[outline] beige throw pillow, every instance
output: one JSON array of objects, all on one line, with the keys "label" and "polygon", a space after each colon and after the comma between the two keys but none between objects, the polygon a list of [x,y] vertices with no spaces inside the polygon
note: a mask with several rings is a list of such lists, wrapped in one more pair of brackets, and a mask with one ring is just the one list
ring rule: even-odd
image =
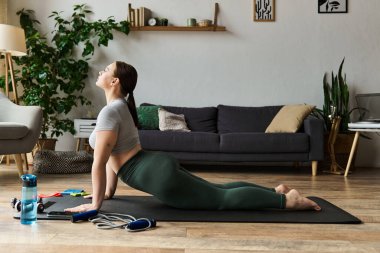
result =
[{"label": "beige throw pillow", "polygon": [[273,119],[269,126],[266,129],[265,133],[293,133],[297,132],[303,121],[311,112],[316,106],[306,105],[287,105],[283,106]]},{"label": "beige throw pillow", "polygon": [[190,131],[187,126],[184,115],[182,114],[175,114],[167,111],[161,108],[158,109],[159,125],[159,129],[162,131],[175,131],[190,132]]}]

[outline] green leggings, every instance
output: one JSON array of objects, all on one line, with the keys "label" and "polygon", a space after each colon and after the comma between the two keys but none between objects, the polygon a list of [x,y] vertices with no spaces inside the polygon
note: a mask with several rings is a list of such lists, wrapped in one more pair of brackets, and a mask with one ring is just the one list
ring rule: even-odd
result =
[{"label": "green leggings", "polygon": [[285,208],[286,199],[284,194],[277,194],[274,189],[268,188],[250,183],[244,182],[235,182],[224,184],[217,184],[211,183],[190,173],[180,166],[179,162],[173,157],[161,152],[140,151],[120,168],[118,175],[122,181],[134,188],[153,195],[164,203],[175,208],[190,209],[206,209],[211,210],[244,209],[248,210],[270,208]]}]

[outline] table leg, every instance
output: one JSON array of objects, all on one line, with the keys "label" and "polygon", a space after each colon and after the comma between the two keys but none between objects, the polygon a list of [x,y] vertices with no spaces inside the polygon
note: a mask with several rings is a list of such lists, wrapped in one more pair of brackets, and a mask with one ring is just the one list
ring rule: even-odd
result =
[{"label": "table leg", "polygon": [[79,151],[81,142],[81,138],[78,138],[77,141],[76,147],[76,151]]},{"label": "table leg", "polygon": [[349,170],[351,165],[354,154],[356,150],[358,140],[360,132],[358,131],[356,131],[353,143],[351,149],[349,157],[346,168],[344,176],[347,177],[348,173]]},{"label": "table leg", "polygon": [[19,174],[19,176],[22,176],[24,173],[23,168],[23,164],[21,154],[15,154],[14,157],[16,164]]}]

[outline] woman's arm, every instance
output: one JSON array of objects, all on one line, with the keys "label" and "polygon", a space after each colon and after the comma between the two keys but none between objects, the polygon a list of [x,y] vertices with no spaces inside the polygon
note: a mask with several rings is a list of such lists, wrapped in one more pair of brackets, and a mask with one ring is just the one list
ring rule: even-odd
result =
[{"label": "woman's arm", "polygon": [[111,167],[109,163],[107,163],[106,167],[106,171],[107,179],[105,195],[105,199],[109,199],[113,197],[116,190],[117,186],[118,179],[116,174],[112,167]]},{"label": "woman's arm", "polygon": [[[65,209],[65,211],[72,212],[82,212],[89,211],[94,209],[99,210],[105,197],[106,191],[107,180],[108,180],[107,176],[106,165],[109,159],[112,150],[116,142],[117,138],[117,134],[113,131],[96,131],[96,142],[94,150],[94,160],[92,166],[92,204],[85,204],[72,208]],[[111,181],[116,179],[109,178]]]},{"label": "woman's arm", "polygon": [[[116,190],[118,181],[117,174],[113,171],[112,167],[108,162],[106,165],[106,173],[107,177],[105,194],[104,199],[105,200],[110,199],[113,197]],[[93,195],[91,194],[89,195],[84,196],[84,198],[91,199]]]},{"label": "woman's arm", "polygon": [[94,152],[94,159],[92,167],[92,185],[93,189],[92,193],[93,197],[92,200],[92,204],[94,209],[100,209],[106,192],[107,176],[106,165],[111,154],[111,152],[116,142],[117,136],[116,132],[110,131],[96,131],[96,142]]}]

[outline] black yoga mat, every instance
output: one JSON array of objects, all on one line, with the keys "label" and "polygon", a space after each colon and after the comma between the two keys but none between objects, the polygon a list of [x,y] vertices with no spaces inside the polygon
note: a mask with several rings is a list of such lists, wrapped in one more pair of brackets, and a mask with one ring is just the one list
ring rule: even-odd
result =
[{"label": "black yoga mat", "polygon": [[[318,203],[322,209],[321,211],[295,211],[271,209],[246,211],[244,210],[229,210],[225,211],[215,210],[186,210],[173,208],[166,205],[155,198],[150,196],[117,196],[110,200],[105,200],[102,205],[101,212],[118,213],[131,215],[137,218],[152,218],[159,221],[196,222],[238,222],[261,223],[307,223],[330,224],[358,224],[362,221],[338,207],[321,198],[315,197],[307,197]],[[63,211],[63,209],[76,206],[85,203],[90,203],[91,200],[78,197],[64,196],[66,197],[59,197],[47,198],[42,201],[46,207],[45,213],[38,214],[38,219],[60,219],[56,218],[47,217],[47,212],[52,211]],[[13,217],[19,218],[19,213]]]}]

